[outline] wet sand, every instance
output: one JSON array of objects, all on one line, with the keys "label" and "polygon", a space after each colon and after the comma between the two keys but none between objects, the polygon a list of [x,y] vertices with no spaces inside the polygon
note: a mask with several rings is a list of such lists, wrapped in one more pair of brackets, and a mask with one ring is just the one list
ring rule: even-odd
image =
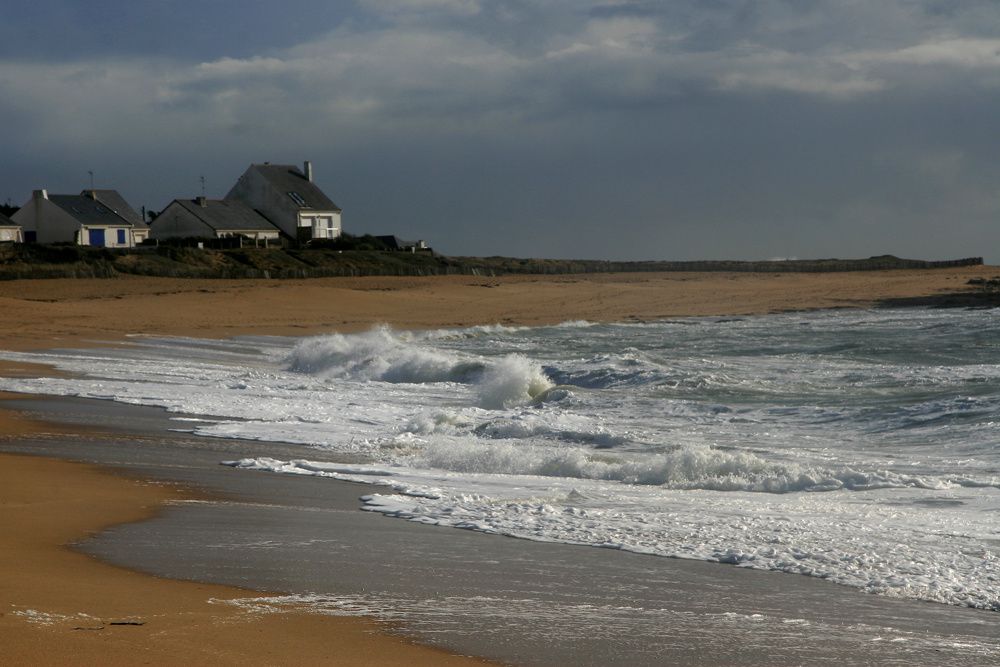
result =
[{"label": "wet sand", "polygon": [[[389,627],[436,647],[528,667],[634,667],[640,665],[716,666],[721,665],[995,665],[1000,656],[995,613],[870,595],[808,577],[586,547],[528,541],[470,531],[427,526],[360,511],[359,496],[379,492],[375,486],[317,478],[249,472],[219,465],[221,460],[269,455],[284,459],[302,456],[301,447],[278,443],[205,438],[167,430],[178,426],[161,409],[74,398],[11,399],[5,405],[79,433],[74,438],[40,433],[0,446],[0,450],[38,453],[114,468],[134,479],[156,480],[170,488],[198,488],[211,501],[172,501],[150,520],[115,526],[86,541],[79,548],[105,562],[163,577],[237,586],[261,609],[280,612],[282,605],[261,600],[245,589],[278,590],[319,602],[320,608],[384,621]],[[297,663],[294,649],[281,664]]]},{"label": "wet sand", "polygon": [[[501,323],[535,325],[575,319],[618,321],[693,315],[731,315],[833,307],[869,307],[880,303],[937,298],[963,291],[969,278],[990,278],[1000,272],[995,266],[970,268],[845,274],[656,274],[491,278],[383,278],[300,281],[194,281],[155,279],[21,281],[0,284],[0,348],[17,349],[113,344],[128,335],[165,334],[223,337],[241,334],[300,334],[363,329],[379,323],[415,328]],[[190,492],[48,459],[27,459],[5,455],[0,484],[4,564],[2,590],[11,591],[8,609],[0,610],[0,639],[10,664],[132,664],[139,661],[154,664],[422,664],[441,664],[445,654],[376,631],[380,626],[369,621],[300,614],[258,615],[207,600],[248,596],[247,590],[170,581],[106,565],[64,547],[110,526],[149,518]],[[101,432],[103,416],[97,410],[93,425],[83,419],[55,425],[2,416],[0,430],[6,448],[78,459],[72,446],[88,428]],[[45,369],[0,363],[0,373],[37,374]],[[252,577],[228,583],[264,589],[271,583]],[[690,648],[687,663],[713,664],[693,657],[723,656]],[[81,457],[114,464],[120,455],[90,456]],[[181,562],[176,576],[198,578]],[[170,562],[149,569],[171,572]],[[110,625],[138,619],[145,625]],[[920,618],[919,605],[904,604]],[[245,492],[251,474],[239,478]],[[368,523],[380,519],[360,513]]]},{"label": "wet sand", "polygon": [[[222,602],[260,595],[233,587],[168,580],[105,564],[68,546],[119,524],[151,519],[168,503],[198,498],[192,491],[176,485],[145,481],[88,465],[41,457],[4,454],[0,458],[0,583],[3,605],[0,614],[0,649],[3,665],[263,665],[268,664],[337,665],[483,665],[481,660],[462,658],[385,633],[385,629],[366,619],[325,616],[300,612],[264,614]],[[82,429],[21,419],[4,410],[0,414],[0,432],[7,441],[41,436],[69,440]]]}]

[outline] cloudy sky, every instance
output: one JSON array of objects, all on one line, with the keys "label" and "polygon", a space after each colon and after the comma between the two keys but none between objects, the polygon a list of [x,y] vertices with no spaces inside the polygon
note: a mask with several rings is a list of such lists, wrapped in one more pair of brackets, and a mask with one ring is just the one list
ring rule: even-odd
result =
[{"label": "cloudy sky", "polygon": [[424,239],[446,254],[646,259],[730,259],[856,257],[883,254],[932,259],[979,255],[1000,264],[1000,5],[992,0],[601,0],[283,0],[31,0],[15,0],[0,10],[5,34],[0,44],[0,199],[22,204],[37,187],[70,194],[90,185],[119,189],[134,206],[160,209],[173,199],[199,195],[204,175],[208,197],[222,197],[250,162],[313,163],[318,183],[343,209],[345,230]]}]

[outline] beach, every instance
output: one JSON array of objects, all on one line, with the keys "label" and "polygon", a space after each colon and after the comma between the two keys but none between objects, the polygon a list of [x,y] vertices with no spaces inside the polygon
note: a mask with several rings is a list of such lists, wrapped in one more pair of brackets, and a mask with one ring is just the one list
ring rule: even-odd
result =
[{"label": "beach", "polygon": [[544,325],[570,320],[614,321],[649,320],[680,316],[742,315],[824,308],[867,308],[888,300],[920,299],[967,290],[968,279],[994,277],[1000,269],[985,266],[949,269],[807,274],[701,273],[650,274],[646,273],[533,276],[474,277],[470,276],[338,278],[299,281],[209,280],[127,277],[111,280],[25,280],[0,283],[0,306],[6,315],[0,323],[0,338],[6,347],[24,349],[114,342],[136,334],[183,335],[217,338],[251,334],[303,335],[334,331],[358,331],[383,323],[406,329],[470,326],[480,324]]},{"label": "beach", "polygon": [[[204,471],[170,472],[165,462],[180,442],[165,434],[169,422],[151,413],[145,427],[123,427],[137,408],[89,409],[87,405],[7,394],[1,432],[4,450],[49,455],[52,459],[4,455],[4,520],[11,608],[0,619],[0,635],[15,664],[64,664],[70,655],[80,664],[195,664],[444,664],[446,653],[399,638],[388,625],[359,618],[301,613],[263,613],[212,601],[253,597],[246,589],[286,593],[282,579],[259,574],[204,576],[210,583],[181,582],[131,571],[171,571],[183,557],[146,554],[147,568],[122,552],[130,531],[161,522],[162,530],[177,530],[211,493],[248,494],[250,474],[217,466],[227,452],[184,441],[206,466]],[[305,281],[202,281],[154,279],[20,281],[0,284],[0,348],[15,350],[114,346],[137,336],[190,336],[214,340],[238,336],[289,336],[364,331],[381,324],[417,330],[500,324],[538,326],[577,320],[596,322],[652,322],[667,318],[736,316],[930,302],[966,289],[969,279],[995,277],[997,267],[833,274],[627,274],[560,276],[326,279]],[[840,617],[892,615],[911,634],[954,623],[956,634],[977,636],[981,612],[914,603],[856,594],[846,588],[828,596],[825,584],[797,576],[798,599],[837,597]],[[393,527],[372,531],[370,542],[429,539],[428,547],[455,539],[464,546],[441,548],[441,568],[455,555],[511,548],[511,560],[523,547],[509,538],[458,531],[461,537],[433,535],[433,529],[355,511],[358,527],[379,522]],[[742,657],[724,651],[725,637],[718,645],[687,646],[672,656],[686,664],[717,664],[720,655],[733,664],[754,664],[767,656],[765,645]],[[601,551],[531,544],[540,563],[575,562],[579,575],[601,566]],[[126,473],[56,460],[66,458],[104,463],[125,460],[129,440],[156,442],[145,454],[129,459]],[[748,599],[765,594],[773,579],[725,568]],[[53,373],[29,362],[0,362],[0,374],[28,377]],[[825,632],[815,643],[848,665],[858,656],[842,652],[835,633]],[[677,572],[714,581],[721,565],[684,563]],[[96,534],[85,549],[131,568],[114,567],[64,547]],[[481,656],[487,640],[473,637],[465,644],[444,642],[448,649]],[[642,573],[669,560],[622,555]],[[384,582],[389,571],[407,567],[388,558],[382,574],[367,574],[373,583]],[[675,613],[682,613],[692,589],[680,585]],[[522,650],[490,657],[528,665]],[[344,483],[344,512],[361,492]],[[114,540],[102,540],[109,527],[125,525]],[[281,480],[263,485],[316,485],[312,482]],[[287,496],[291,487],[275,487],[275,497]],[[477,588],[474,577],[455,592]],[[796,662],[794,652],[771,663]],[[447,655],[456,664],[478,660]],[[185,547],[202,564],[193,542]],[[752,604],[739,607],[752,616]]]},{"label": "beach", "polygon": [[[403,665],[484,664],[482,660],[460,658],[384,633],[373,623],[361,619],[325,617],[301,613],[260,615],[223,603],[227,600],[253,597],[247,590],[167,580],[106,565],[68,547],[111,526],[155,517],[166,502],[200,498],[195,490],[147,481],[87,465],[37,456],[4,455],[0,483],[3,492],[0,523],[3,527],[2,574],[5,607],[0,622],[5,665],[83,665],[300,664]],[[80,430],[21,419],[5,410],[0,413],[4,441],[43,435],[61,440],[78,436]]]}]

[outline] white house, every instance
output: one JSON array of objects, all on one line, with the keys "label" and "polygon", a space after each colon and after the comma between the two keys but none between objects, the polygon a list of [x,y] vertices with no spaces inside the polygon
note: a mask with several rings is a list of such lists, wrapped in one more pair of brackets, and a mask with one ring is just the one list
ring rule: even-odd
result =
[{"label": "white house", "polygon": [[150,231],[148,226],[141,215],[133,209],[117,191],[105,189],[82,190],[81,195],[88,196],[111,210],[132,224],[132,233],[134,245],[139,245],[149,237]]},{"label": "white house", "polygon": [[17,224],[4,214],[0,212],[0,242],[23,242],[23,234],[21,226]]},{"label": "white house", "polygon": [[280,230],[260,214],[241,201],[233,200],[211,200],[204,197],[199,197],[193,200],[174,200],[152,221],[150,229],[152,238],[157,239],[182,238],[213,238],[244,237],[253,240],[255,244],[277,242],[280,238]]},{"label": "white house", "polygon": [[10,218],[23,228],[25,242],[51,243],[66,242],[99,247],[126,248],[134,247],[148,236],[148,229],[141,219],[116,191],[108,190],[87,190],[79,195],[49,195],[45,189],[34,191],[31,199]]},{"label": "white house", "polygon": [[312,164],[306,161],[302,170],[293,165],[252,164],[243,174],[224,199],[241,201],[262,214],[291,239],[303,243],[316,239],[334,239],[341,235],[341,209],[323,193],[313,180]]}]

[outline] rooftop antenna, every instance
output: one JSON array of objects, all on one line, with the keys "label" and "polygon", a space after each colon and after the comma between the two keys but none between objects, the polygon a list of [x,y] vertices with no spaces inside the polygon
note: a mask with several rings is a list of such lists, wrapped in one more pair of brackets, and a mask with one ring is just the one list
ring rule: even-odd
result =
[{"label": "rooftop antenna", "polygon": [[205,187],[206,179],[204,175],[203,174],[200,178],[201,188],[201,196],[204,197],[206,196],[206,189]]},{"label": "rooftop antenna", "polygon": [[94,188],[94,173],[92,170],[88,170],[88,172],[90,180],[90,189],[93,190]]}]

